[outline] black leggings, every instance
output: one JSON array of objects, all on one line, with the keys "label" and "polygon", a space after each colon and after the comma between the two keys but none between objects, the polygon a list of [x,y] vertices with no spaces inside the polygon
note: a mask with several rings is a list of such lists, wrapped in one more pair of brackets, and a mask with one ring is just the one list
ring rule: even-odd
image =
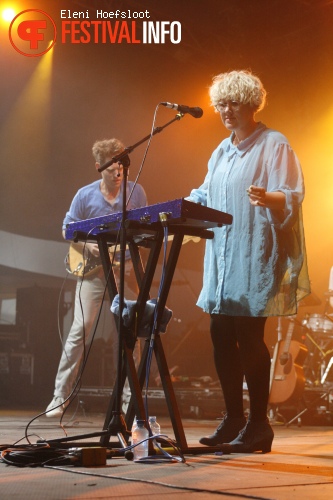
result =
[{"label": "black leggings", "polygon": [[265,317],[236,317],[216,314],[212,314],[210,328],[214,351],[214,358],[216,370],[221,384],[227,413],[232,417],[238,417],[243,416],[243,380],[245,375],[250,401],[250,416],[252,421],[264,421],[267,417],[267,409],[269,394],[270,370],[270,355],[264,340]]}]

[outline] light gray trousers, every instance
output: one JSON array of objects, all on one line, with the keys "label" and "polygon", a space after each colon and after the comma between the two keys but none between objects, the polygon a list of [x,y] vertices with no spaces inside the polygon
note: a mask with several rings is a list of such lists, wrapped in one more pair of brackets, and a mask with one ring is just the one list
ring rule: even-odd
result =
[{"label": "light gray trousers", "polygon": [[[74,310],[74,319],[63,349],[55,381],[55,385],[54,396],[59,396],[65,399],[69,396],[75,384],[81,364],[82,357],[84,352],[84,345],[90,342],[95,326],[100,308],[105,286],[105,280],[102,273],[98,275],[84,280],[79,279],[76,286]],[[133,269],[131,263],[127,262],[125,269],[125,298],[132,300],[136,300],[136,294],[133,290]],[[110,311],[110,321],[108,321],[108,328],[111,328],[110,335],[112,339],[118,339],[118,333],[113,315]],[[140,350],[139,341],[137,341],[134,353],[134,359],[137,366],[140,360]],[[113,347],[118,349],[118,345]]]}]

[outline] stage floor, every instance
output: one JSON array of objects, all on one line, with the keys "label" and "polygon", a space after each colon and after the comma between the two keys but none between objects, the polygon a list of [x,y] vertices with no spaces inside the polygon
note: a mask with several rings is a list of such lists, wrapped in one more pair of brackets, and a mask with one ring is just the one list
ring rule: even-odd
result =
[{"label": "stage floor", "polygon": [[[306,500],[316,499],[324,500],[333,499],[333,426],[305,426],[273,424],[275,436],[271,454],[245,454],[217,455],[213,452],[209,453],[202,446],[202,454],[185,454],[185,463],[152,463],[146,464],[131,462],[122,457],[108,459],[105,466],[84,466],[20,467],[0,463],[1,498],[48,499],[60,500],[67,499],[100,499],[113,498],[122,499],[153,498],[163,494],[165,498],[173,497],[181,500],[214,498],[221,497],[241,499],[251,498],[256,499],[286,500],[291,498]],[[29,436],[30,443],[34,444],[41,438],[46,441],[64,436],[64,431],[57,420],[40,417],[33,421],[26,432],[26,425],[39,411],[1,409],[0,414],[0,445],[7,447],[22,439],[21,444],[26,444],[25,433]],[[64,422],[67,435],[73,437],[84,434],[102,431],[105,414],[79,411],[72,419],[66,418]],[[183,418],[182,423],[189,449],[199,447],[198,438],[211,432],[219,422],[215,419],[195,419]],[[174,438],[170,417],[162,416],[157,418],[161,426],[161,431],[170,438]],[[112,437],[110,443],[117,441],[117,437]],[[93,438],[97,445],[100,438]]]}]

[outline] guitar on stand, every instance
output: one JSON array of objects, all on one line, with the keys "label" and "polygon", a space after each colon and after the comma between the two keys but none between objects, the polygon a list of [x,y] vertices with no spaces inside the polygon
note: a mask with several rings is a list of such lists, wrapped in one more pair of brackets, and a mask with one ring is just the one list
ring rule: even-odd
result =
[{"label": "guitar on stand", "polygon": [[303,365],[308,352],[306,346],[299,342],[292,339],[294,328],[294,320],[289,318],[290,323],[288,329],[285,340],[278,340],[275,347],[271,366],[270,389],[269,403],[273,405],[278,405],[289,402],[293,400],[300,400],[304,391],[305,383],[305,378],[303,369]]}]

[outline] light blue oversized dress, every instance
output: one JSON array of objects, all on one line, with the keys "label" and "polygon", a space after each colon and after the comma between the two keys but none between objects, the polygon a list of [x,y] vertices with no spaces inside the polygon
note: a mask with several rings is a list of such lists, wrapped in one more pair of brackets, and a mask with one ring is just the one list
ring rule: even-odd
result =
[{"label": "light blue oversized dress", "polygon": [[[208,164],[208,172],[203,184],[197,189],[192,190],[188,199],[233,215],[233,224],[214,229],[214,239],[206,241],[204,265],[203,287],[197,303],[205,312],[216,314],[225,314],[235,316],[272,316],[296,314],[298,301],[310,293],[301,206],[304,196],[304,182],[300,163],[285,137],[280,133],[268,128],[263,123],[258,123],[256,130],[236,147],[232,144],[233,134],[228,138],[223,140],[213,153]],[[246,191],[250,185],[264,187],[268,192],[281,191],[286,195],[285,210],[273,210],[251,205]]]}]

